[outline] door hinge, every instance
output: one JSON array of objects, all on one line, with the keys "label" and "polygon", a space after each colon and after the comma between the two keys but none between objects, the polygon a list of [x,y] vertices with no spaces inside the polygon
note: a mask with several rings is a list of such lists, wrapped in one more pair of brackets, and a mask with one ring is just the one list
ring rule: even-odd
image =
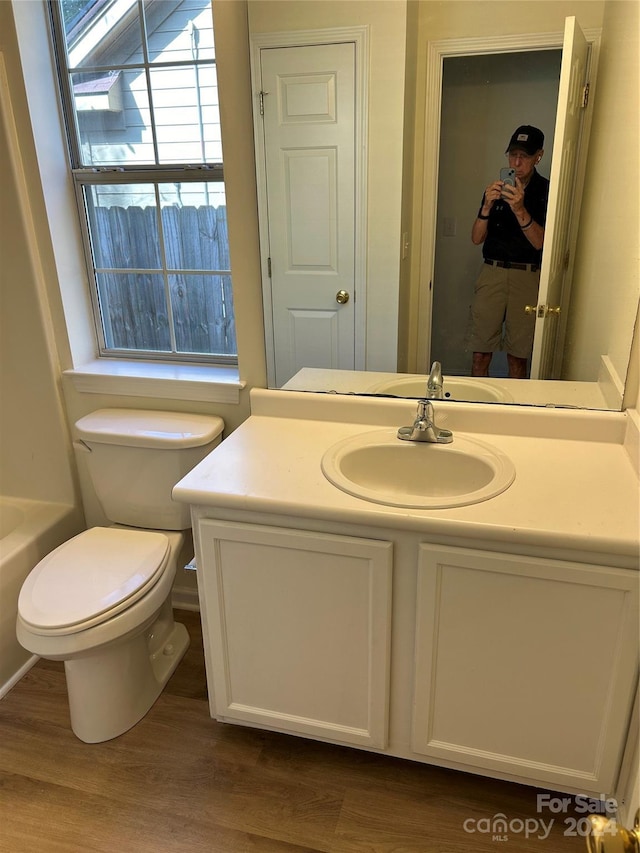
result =
[{"label": "door hinge", "polygon": [[267,265],[268,277],[271,278],[272,276],[272,266],[271,257],[267,258]]},{"label": "door hinge", "polygon": [[588,81],[583,88],[581,108],[586,108],[588,104],[589,98],[590,84]]},{"label": "door hinge", "polygon": [[259,111],[261,116],[264,116],[264,97],[270,93],[261,90],[259,93]]}]

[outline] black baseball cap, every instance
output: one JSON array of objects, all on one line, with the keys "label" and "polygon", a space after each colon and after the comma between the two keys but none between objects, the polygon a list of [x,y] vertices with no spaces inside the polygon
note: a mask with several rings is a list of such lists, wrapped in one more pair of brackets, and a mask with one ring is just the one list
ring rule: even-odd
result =
[{"label": "black baseball cap", "polygon": [[525,125],[517,128],[511,137],[506,153],[515,149],[521,149],[532,155],[544,147],[544,135],[541,130],[533,126]]}]

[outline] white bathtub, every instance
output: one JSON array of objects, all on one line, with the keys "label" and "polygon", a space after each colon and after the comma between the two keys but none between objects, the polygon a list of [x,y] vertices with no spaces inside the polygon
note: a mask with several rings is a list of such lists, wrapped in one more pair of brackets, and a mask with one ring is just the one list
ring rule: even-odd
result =
[{"label": "white bathtub", "polygon": [[15,628],[18,596],[22,585],[29,572],[47,554],[60,544],[82,530],[84,526],[81,514],[77,509],[64,505],[13,498],[0,497],[0,698],[7,693],[37,659],[19,645],[16,638]]}]

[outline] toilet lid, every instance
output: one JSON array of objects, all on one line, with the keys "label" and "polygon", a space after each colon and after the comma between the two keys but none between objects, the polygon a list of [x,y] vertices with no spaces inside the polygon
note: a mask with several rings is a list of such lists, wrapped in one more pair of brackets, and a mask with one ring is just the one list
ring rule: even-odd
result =
[{"label": "toilet lid", "polygon": [[36,565],[25,581],[20,592],[18,607],[22,620],[36,630],[46,633],[72,633],[102,622],[130,606],[147,592],[161,576],[169,550],[169,540],[164,534],[148,531],[96,527],[88,530],[61,545]]}]

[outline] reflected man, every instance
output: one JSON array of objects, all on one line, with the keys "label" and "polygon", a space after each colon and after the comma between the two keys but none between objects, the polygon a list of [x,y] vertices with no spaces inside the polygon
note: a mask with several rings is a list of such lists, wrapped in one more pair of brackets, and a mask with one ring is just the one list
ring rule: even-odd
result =
[{"label": "reflected man", "polygon": [[536,127],[526,125],[518,127],[512,136],[506,151],[509,165],[515,172],[515,185],[511,186],[502,180],[496,180],[486,188],[478,214],[472,228],[471,238],[474,244],[483,246],[484,263],[475,287],[466,339],[466,349],[473,352],[472,376],[487,376],[494,351],[506,350],[510,378],[526,378],[528,361],[532,351],[536,312],[525,313],[525,305],[536,306],[550,181],[538,174],[535,167],[543,156],[544,134]]}]

